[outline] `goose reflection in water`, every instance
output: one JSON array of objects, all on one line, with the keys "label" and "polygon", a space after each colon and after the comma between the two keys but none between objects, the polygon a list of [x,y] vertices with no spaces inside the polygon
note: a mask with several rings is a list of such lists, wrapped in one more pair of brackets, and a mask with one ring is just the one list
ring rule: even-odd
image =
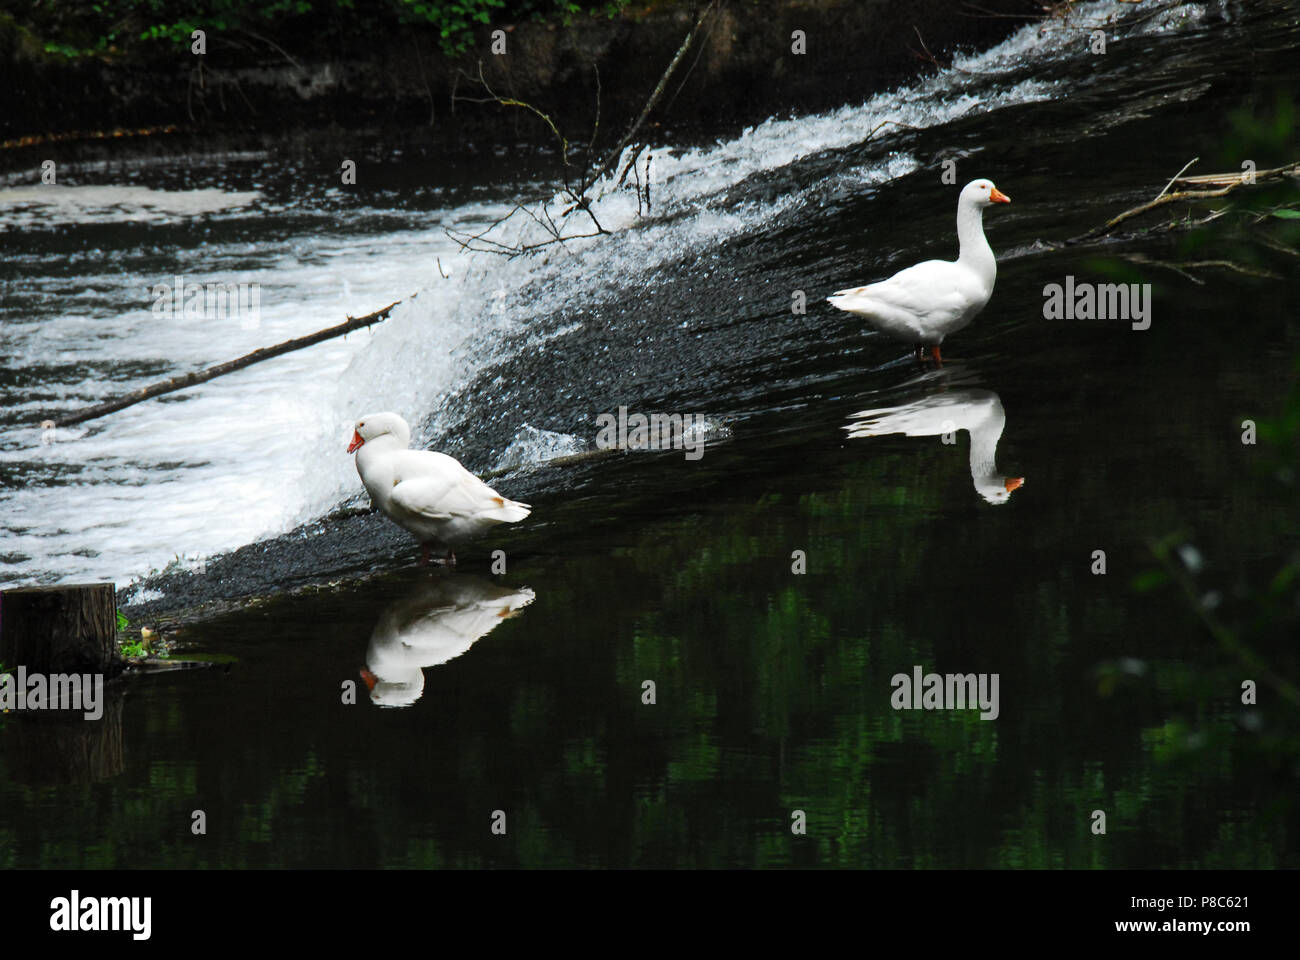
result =
[{"label": "goose reflection in water", "polygon": [[423,667],[440,665],[466,652],[473,644],[534,600],[536,594],[526,587],[513,591],[476,576],[454,575],[426,579],[407,596],[387,606],[373,630],[361,675],[376,706],[401,707],[413,705],[422,695],[424,684]]},{"label": "goose reflection in water", "polygon": [[969,467],[975,490],[989,503],[1000,504],[1008,501],[1012,492],[1024,484],[1024,478],[1005,477],[998,472],[995,462],[996,448],[1005,426],[1005,413],[998,395],[989,390],[974,388],[946,389],[908,404],[855,413],[846,428],[851,439],[899,433],[909,436],[941,436],[965,429],[970,435]]}]

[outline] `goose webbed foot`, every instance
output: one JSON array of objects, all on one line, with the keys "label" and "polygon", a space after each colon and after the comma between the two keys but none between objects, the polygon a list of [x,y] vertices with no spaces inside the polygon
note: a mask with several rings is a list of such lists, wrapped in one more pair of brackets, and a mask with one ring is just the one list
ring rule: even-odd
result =
[{"label": "goose webbed foot", "polygon": [[435,562],[432,558],[433,543],[421,543],[422,553],[422,557],[421,566],[428,566],[433,563],[440,565],[453,566],[457,563],[453,550],[449,549],[444,557],[440,557]]},{"label": "goose webbed foot", "polygon": [[913,357],[916,363],[925,366],[932,364],[940,367],[943,365],[940,353],[940,347],[937,345],[926,346],[925,344],[919,344],[914,348]]}]

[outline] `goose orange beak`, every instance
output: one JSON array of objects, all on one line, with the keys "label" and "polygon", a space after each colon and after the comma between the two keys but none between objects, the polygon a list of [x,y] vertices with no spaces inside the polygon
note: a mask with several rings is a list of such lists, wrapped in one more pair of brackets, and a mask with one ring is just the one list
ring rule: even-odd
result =
[{"label": "goose orange beak", "polygon": [[1009,493],[1019,488],[1024,485],[1024,478],[1006,478],[1005,483],[1005,490]]},{"label": "goose orange beak", "polygon": [[1011,203],[1010,198],[995,187],[994,187],[990,194],[990,201],[998,203]]},{"label": "goose orange beak", "polygon": [[347,448],[347,453],[351,453],[364,444],[364,439],[360,437],[359,432],[355,431],[351,442]]},{"label": "goose orange beak", "polygon": [[369,691],[373,691],[379,679],[370,671],[363,668],[360,672],[361,677],[365,683]]}]

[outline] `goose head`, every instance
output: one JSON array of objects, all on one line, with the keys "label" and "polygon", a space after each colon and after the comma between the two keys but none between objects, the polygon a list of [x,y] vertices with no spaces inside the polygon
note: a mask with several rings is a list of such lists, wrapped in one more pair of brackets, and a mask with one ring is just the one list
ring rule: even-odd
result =
[{"label": "goose head", "polygon": [[366,443],[384,436],[393,436],[403,448],[409,446],[410,436],[409,426],[400,415],[390,412],[383,412],[364,416],[355,424],[353,437],[347,449],[347,453],[352,453]]},{"label": "goose head", "polygon": [[991,180],[979,179],[969,183],[962,190],[959,201],[962,205],[975,206],[982,209],[995,203],[1010,203],[1010,198],[997,189]]},{"label": "goose head", "polygon": [[1006,477],[1005,478],[993,476],[986,478],[975,478],[974,483],[976,490],[985,501],[991,504],[1002,504],[1010,500],[1011,493],[1024,485],[1024,478]]}]

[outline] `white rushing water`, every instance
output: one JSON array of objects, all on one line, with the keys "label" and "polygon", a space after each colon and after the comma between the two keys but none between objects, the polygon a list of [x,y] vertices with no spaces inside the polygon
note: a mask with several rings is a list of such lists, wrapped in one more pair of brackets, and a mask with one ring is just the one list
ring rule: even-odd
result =
[{"label": "white rushing water", "polygon": [[[165,190],[111,182],[51,187],[18,184],[0,190],[0,232],[51,230],[82,242],[67,256],[18,255],[0,316],[1,371],[25,386],[9,388],[5,435],[0,442],[0,584],[103,579],[124,583],[173,562],[190,563],[316,519],[361,490],[345,446],[357,416],[391,408],[416,424],[433,414],[418,441],[441,431],[440,401],[513,352],[572,330],[583,321],[576,308],[640,283],[664,262],[709,250],[801,204],[800,192],[737,203],[719,198],[747,178],[873,138],[888,144],[892,129],[931,127],[976,112],[1062,96],[1055,82],[1033,78],[1033,64],[1087,55],[1085,37],[1108,17],[1133,13],[1131,5],[1100,1],[1078,7],[1070,21],[1027,26],[991,50],[958,58],[954,68],[856,105],[798,119],[772,119],[713,147],[653,151],[654,215],[642,220],[634,191],[602,184],[594,210],[610,235],[515,259],[463,253],[443,232],[444,225],[471,232],[508,213],[507,204],[478,202],[425,215],[417,228],[410,211],[368,210],[352,216],[298,208],[294,233],[257,230],[257,223],[283,214],[252,182],[235,189]],[[405,301],[386,323],[251,367],[160,401],[153,400],[79,426],[43,432],[38,418],[70,397],[87,404],[363,314],[399,298]],[[155,312],[155,285],[184,283],[256,284],[260,317],[206,318]],[[95,246],[106,227],[131,223],[145,230],[207,221],[244,223],[252,240],[106,250]],[[502,465],[576,452],[589,442],[520,425]],[[845,165],[836,175],[850,188],[883,184],[916,170],[917,159],[898,150],[866,165]],[[535,222],[518,214],[490,236],[508,244],[545,239]],[[355,231],[345,217],[376,219],[390,213],[408,225],[400,229]],[[1172,29],[1201,12],[1188,8],[1143,22],[1144,32]],[[567,312],[562,328],[543,331],[540,320]],[[131,381],[104,379],[104,370],[130,368]],[[64,371],[58,384],[43,381],[36,369]],[[23,304],[44,304],[36,316]],[[499,464],[468,464],[481,472]]]}]

